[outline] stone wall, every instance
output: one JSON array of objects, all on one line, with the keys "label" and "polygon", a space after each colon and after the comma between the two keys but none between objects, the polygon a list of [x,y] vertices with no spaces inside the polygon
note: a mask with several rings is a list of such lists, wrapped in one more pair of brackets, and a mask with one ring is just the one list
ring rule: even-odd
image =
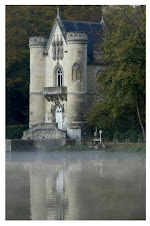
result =
[{"label": "stone wall", "polygon": [[62,146],[66,144],[66,140],[64,139],[55,139],[39,140],[24,140],[14,139],[12,140],[6,140],[6,151],[45,151],[50,150],[58,146]]},{"label": "stone wall", "polygon": [[11,151],[11,140],[6,140],[5,144],[6,150],[7,151]]}]

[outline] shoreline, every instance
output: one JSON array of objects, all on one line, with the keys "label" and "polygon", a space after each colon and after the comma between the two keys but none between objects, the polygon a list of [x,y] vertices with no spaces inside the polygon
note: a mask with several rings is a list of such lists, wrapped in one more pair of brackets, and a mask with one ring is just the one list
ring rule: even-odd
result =
[{"label": "shoreline", "polygon": [[109,151],[113,152],[117,151],[136,152],[146,152],[146,144],[144,143],[139,144],[137,143],[127,143],[129,144],[123,143],[116,143],[118,144],[109,143],[101,144],[103,145],[97,144],[86,143],[78,144],[71,144],[73,143],[66,144],[61,140],[50,140],[52,141],[46,140],[6,140],[6,151],[26,151],[30,152],[35,151],[43,151],[47,152],[58,151],[69,151],[67,152],[76,151],[102,151],[106,152]]},{"label": "shoreline", "polygon": [[59,152],[64,151],[103,151],[107,152],[108,151],[115,152],[119,151],[134,152],[146,152],[146,144],[123,144],[125,145],[121,144],[121,145],[118,144],[114,146],[115,145],[109,145],[111,144],[107,145],[106,143],[105,147],[99,148],[99,146],[98,145],[93,147],[91,145],[85,144],[86,145],[81,145],[65,146],[61,146],[57,147],[52,150],[47,150],[50,151],[61,151]]}]

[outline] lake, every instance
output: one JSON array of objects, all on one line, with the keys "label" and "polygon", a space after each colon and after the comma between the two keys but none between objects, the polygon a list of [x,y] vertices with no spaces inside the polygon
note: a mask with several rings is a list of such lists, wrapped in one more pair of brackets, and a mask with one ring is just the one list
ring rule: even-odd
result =
[{"label": "lake", "polygon": [[144,220],[146,215],[146,205],[145,164],[145,153],[141,152],[115,152],[93,151],[74,151],[70,152],[64,151],[56,151],[54,152],[6,152],[6,219],[9,220]]}]

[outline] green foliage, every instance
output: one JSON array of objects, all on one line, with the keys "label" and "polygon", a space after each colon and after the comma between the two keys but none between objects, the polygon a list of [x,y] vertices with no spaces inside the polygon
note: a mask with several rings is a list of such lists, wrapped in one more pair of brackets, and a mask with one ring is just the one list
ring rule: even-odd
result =
[{"label": "green foliage", "polygon": [[144,142],[142,133],[139,133],[138,136],[139,142],[142,142],[140,143]]},{"label": "green foliage", "polygon": [[119,140],[120,140],[120,135],[122,135],[118,132],[120,131],[115,131],[113,134],[113,138]]},{"label": "green foliage", "polygon": [[126,141],[127,140],[132,143],[138,143],[138,138],[139,140],[139,142],[143,142],[143,137],[141,132],[140,134],[137,130],[133,129],[129,129],[131,130],[123,131],[125,132],[117,130],[116,131],[112,130],[103,130],[102,137],[105,143],[106,142],[112,142],[114,140],[118,140],[116,141],[121,142],[125,143]]},{"label": "green foliage", "polygon": [[119,144],[116,146],[111,146],[106,149],[109,151],[120,151],[118,152],[122,151],[125,152],[123,151],[128,152],[145,152],[146,150],[146,145],[144,144],[139,144],[141,145],[136,144],[120,145]]},{"label": "green foliage", "polygon": [[[122,145],[117,144],[116,146],[112,145],[106,145],[106,148],[102,150],[108,151],[117,151],[134,152],[145,152],[146,150],[146,145],[144,144],[127,144],[129,145],[125,144],[120,144]],[[75,145],[71,146],[61,146],[57,147],[52,150],[51,149],[47,150],[50,152],[57,151],[66,151],[68,152],[77,151],[81,152],[79,151],[101,151],[101,150],[97,150],[92,147],[88,145]]]},{"label": "green foliage", "polygon": [[6,139],[21,139],[21,138],[23,135],[23,131],[27,130],[28,129],[28,125],[15,125],[11,126],[6,126]]},{"label": "green foliage", "polygon": [[[69,6],[61,6],[60,8],[61,12],[62,18],[64,18],[68,20],[83,21],[96,22],[100,22],[102,17],[102,6],[100,5],[95,6],[93,5],[67,5]],[[63,7],[63,10],[62,9],[62,7]]]},{"label": "green foliage", "polygon": [[138,132],[135,130],[129,130],[123,133],[119,132],[120,131],[115,131],[113,134],[114,139],[116,139],[120,142],[125,142],[127,140],[130,142],[137,143],[140,135],[143,135],[140,133],[139,135]]},{"label": "green foliage", "polygon": [[109,143],[111,141],[112,142],[114,137],[113,136],[112,130],[103,130],[102,136],[104,143],[108,141]]},{"label": "green foliage", "polygon": [[97,80],[100,88],[100,95],[106,97],[99,103],[94,105],[86,116],[89,124],[92,125],[97,126],[102,129],[112,129],[113,131],[117,130],[120,132],[124,132],[131,129],[139,130],[140,126],[144,137],[145,117],[145,6],[131,7],[133,6],[120,6],[106,11],[105,20],[105,41],[99,48],[100,52],[102,49],[104,53],[104,62],[108,65],[106,69],[100,72]]},{"label": "green foliage", "polygon": [[125,138],[129,140],[129,142],[137,142],[138,140],[138,135],[137,131],[133,130],[128,130],[128,131],[124,133]]}]

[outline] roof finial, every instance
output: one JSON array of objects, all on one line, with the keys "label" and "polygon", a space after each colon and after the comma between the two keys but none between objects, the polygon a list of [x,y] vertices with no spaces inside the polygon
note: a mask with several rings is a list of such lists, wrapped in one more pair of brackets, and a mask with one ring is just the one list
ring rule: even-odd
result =
[{"label": "roof finial", "polygon": [[59,8],[57,8],[57,16],[58,20],[60,17],[59,12]]},{"label": "roof finial", "polygon": [[102,15],[101,23],[105,25],[104,18],[103,20],[103,16]]},{"label": "roof finial", "polygon": [[100,22],[102,26],[103,30],[105,26],[105,21],[104,23],[103,15],[101,21],[102,22]]}]

